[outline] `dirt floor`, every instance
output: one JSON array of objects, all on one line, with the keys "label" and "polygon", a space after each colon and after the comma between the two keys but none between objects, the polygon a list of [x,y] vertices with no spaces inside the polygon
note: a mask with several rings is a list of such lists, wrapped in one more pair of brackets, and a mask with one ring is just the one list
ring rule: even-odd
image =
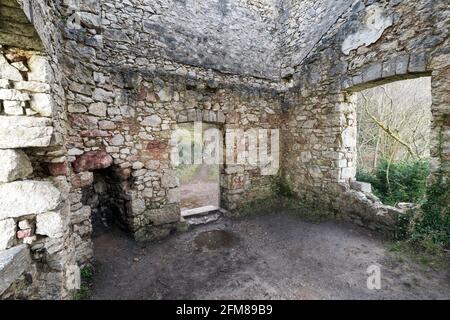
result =
[{"label": "dirt floor", "polygon": [[[212,224],[198,227],[186,233],[174,235],[159,243],[137,243],[117,230],[105,233],[95,239],[95,271],[91,292],[91,299],[450,299],[450,282],[449,269],[433,270],[404,258],[400,259],[386,249],[387,244],[366,230],[350,224],[338,222],[309,223],[296,216],[279,214],[241,218],[234,220],[224,219]],[[381,290],[367,290],[367,268],[374,263],[381,267]]]}]

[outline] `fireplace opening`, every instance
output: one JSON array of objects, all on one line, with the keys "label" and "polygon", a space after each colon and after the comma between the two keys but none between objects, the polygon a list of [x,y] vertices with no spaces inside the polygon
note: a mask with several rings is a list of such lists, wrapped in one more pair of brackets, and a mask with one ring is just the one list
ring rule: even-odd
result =
[{"label": "fireplace opening", "polygon": [[92,211],[91,215],[92,231],[92,237],[94,238],[115,228],[127,232],[129,231],[128,214],[128,209],[129,199],[125,192],[128,186],[128,181],[119,176],[113,168],[107,168],[94,171],[94,184],[89,188],[84,190],[84,202],[91,207]]}]

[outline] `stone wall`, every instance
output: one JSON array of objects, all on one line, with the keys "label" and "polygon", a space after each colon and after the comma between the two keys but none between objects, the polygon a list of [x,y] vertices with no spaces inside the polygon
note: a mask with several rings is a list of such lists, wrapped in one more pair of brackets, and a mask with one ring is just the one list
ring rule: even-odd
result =
[{"label": "stone wall", "polygon": [[[68,139],[68,159],[80,179],[84,176],[90,176],[80,187],[87,187],[93,183],[93,171],[111,166],[118,177],[122,178],[123,193],[129,201],[128,224],[137,239],[155,239],[167,234],[180,221],[179,195],[178,188],[179,182],[170,157],[172,147],[170,139],[178,123],[201,121],[218,124],[223,132],[231,128],[250,129],[277,129],[279,125],[280,104],[277,93],[268,89],[239,85],[227,85],[212,77],[207,80],[170,75],[126,70],[103,70],[101,78],[106,80],[103,85],[109,89],[99,95],[94,86],[90,87],[92,94],[90,103],[75,102],[74,106],[69,106],[69,116],[72,134]],[[242,198],[248,198],[245,192],[253,187],[253,183],[262,179],[257,167],[226,166],[222,175],[222,206],[234,210]]]},{"label": "stone wall", "polygon": [[[163,14],[153,17],[161,4],[154,2],[155,8],[139,5],[126,7],[118,2],[85,2],[79,6],[84,11],[76,11],[75,19],[78,23],[66,23],[63,30],[65,58],[61,65],[67,81],[66,89],[67,109],[70,124],[66,144],[68,152],[67,162],[63,165],[68,171],[61,172],[71,177],[73,187],[71,197],[78,263],[85,264],[93,254],[90,238],[91,209],[83,195],[92,187],[96,170],[110,168],[121,181],[121,216],[126,218],[130,230],[137,240],[149,240],[161,238],[178,226],[180,219],[178,180],[170,159],[171,146],[168,141],[179,122],[203,121],[218,124],[224,133],[229,128],[254,129],[261,128],[278,129],[281,110],[278,91],[280,84],[243,75],[228,75],[200,66],[201,62],[183,65],[173,56],[174,62],[170,61],[164,52],[150,43],[156,40],[144,35],[142,17],[148,17],[145,23],[158,19],[165,19]],[[252,200],[251,194],[257,195],[254,189],[267,190],[270,180],[259,173],[257,167],[224,168],[222,178],[222,205],[229,209],[235,209],[243,199]],[[264,20],[272,19],[272,12],[265,5],[253,3],[251,14],[263,15]],[[185,6],[196,8],[204,7],[195,14],[209,15],[216,20],[216,6],[208,9],[201,3],[194,4],[189,2]],[[236,57],[233,49],[228,50],[235,61],[245,63],[245,59]],[[248,2],[242,2],[238,11],[247,10]],[[70,5],[61,7],[62,12],[72,13]],[[246,67],[241,65],[242,73],[246,74]],[[238,4],[230,3],[232,9]],[[197,25],[194,19],[192,29]]]},{"label": "stone wall", "polygon": [[[189,65],[209,68],[227,73],[248,75],[263,78],[279,78],[278,37],[276,26],[278,22],[278,0],[259,0],[255,1],[241,0],[178,0],[150,1],[135,0],[125,3],[118,1],[101,1],[101,23],[104,30],[104,47],[114,52],[117,59],[110,55],[113,61],[117,63],[138,58],[138,63],[145,65],[155,62],[155,58],[164,59]],[[82,21],[93,20],[100,25],[99,21],[82,15]]]},{"label": "stone wall", "polygon": [[[2,164],[0,170],[0,296],[4,298],[46,298],[61,299],[70,297],[70,292],[79,286],[79,270],[74,260],[72,234],[69,222],[70,216],[70,204],[68,200],[70,185],[64,177],[50,178],[52,169],[59,162],[64,161],[66,152],[63,141],[65,134],[64,115],[65,105],[56,53],[58,44],[52,36],[56,35],[51,22],[54,15],[47,6],[36,4],[34,8],[27,2],[22,3],[24,8],[19,7],[18,2],[1,0],[2,12],[16,12],[8,16],[10,28],[2,28],[2,45],[0,49],[0,158]],[[31,24],[24,28],[22,34],[18,34],[15,25],[26,25],[24,21],[31,21],[25,14],[32,15],[35,25],[40,27],[29,33],[23,34]],[[32,51],[28,48],[45,48],[45,51]],[[37,37],[37,30],[41,31],[43,42]]]},{"label": "stone wall", "polygon": [[289,123],[284,133],[284,142],[287,146],[283,166],[287,176],[295,191],[309,202],[319,203],[324,207],[330,207],[341,215],[378,229],[393,231],[397,211],[383,205],[371,195],[350,188],[350,182],[355,180],[356,167],[356,115],[352,92],[405,77],[432,76],[433,114],[432,133],[434,137],[431,150],[433,176],[441,169],[444,174],[444,182],[448,177],[449,148],[448,144],[449,126],[449,97],[448,93],[449,83],[448,29],[449,18],[443,1],[357,1],[342,16],[295,71],[293,86],[285,98],[290,107],[288,114]]},{"label": "stone wall", "polygon": [[295,70],[303,61],[325,34],[332,28],[343,13],[347,11],[353,1],[349,0],[320,1],[314,0],[305,0],[303,1],[293,0],[282,1],[282,14],[279,21],[279,29],[281,30],[279,39],[280,43],[281,73],[281,77],[288,78],[294,74]]},{"label": "stone wall", "polygon": [[31,49],[40,51],[43,49],[43,45],[35,28],[24,13],[22,9],[15,0],[0,0],[0,19],[2,23],[0,26],[0,44],[7,45],[24,49]]},{"label": "stone wall", "polygon": [[[83,26],[89,28],[92,38],[87,45],[96,44],[102,46],[110,64],[124,64],[144,66],[148,69],[174,68],[186,65],[212,69],[227,73],[275,80],[292,74],[294,68],[299,65],[316,44],[351,4],[350,0],[328,1],[234,0],[206,0],[198,1],[190,0],[150,1],[134,0],[126,4],[109,1],[95,2],[84,0],[73,6],[73,12],[78,12],[77,16]],[[76,4],[75,0],[66,2]]]}]

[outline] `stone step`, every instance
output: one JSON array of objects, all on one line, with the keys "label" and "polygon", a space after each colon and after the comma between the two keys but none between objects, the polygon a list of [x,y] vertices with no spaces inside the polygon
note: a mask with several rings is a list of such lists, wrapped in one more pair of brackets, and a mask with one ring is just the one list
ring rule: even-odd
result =
[{"label": "stone step", "polygon": [[0,295],[4,293],[24,272],[28,271],[31,267],[31,262],[30,251],[27,245],[23,244],[22,245],[16,246],[10,249],[0,252]]},{"label": "stone step", "polygon": [[181,214],[182,216],[182,221],[186,221],[190,225],[198,225],[210,223],[216,221],[221,217],[224,212],[224,210],[218,207],[214,206],[206,206],[187,210],[182,210]]}]

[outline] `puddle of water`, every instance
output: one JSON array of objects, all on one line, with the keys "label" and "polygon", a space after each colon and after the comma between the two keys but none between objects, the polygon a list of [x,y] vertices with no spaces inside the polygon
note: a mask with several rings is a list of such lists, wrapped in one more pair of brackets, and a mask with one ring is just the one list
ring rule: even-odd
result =
[{"label": "puddle of water", "polygon": [[225,230],[213,230],[209,231],[203,232],[196,236],[194,240],[195,245],[199,248],[206,248],[210,250],[216,250],[220,248],[227,248],[232,246],[233,242],[233,235],[229,232]]}]

